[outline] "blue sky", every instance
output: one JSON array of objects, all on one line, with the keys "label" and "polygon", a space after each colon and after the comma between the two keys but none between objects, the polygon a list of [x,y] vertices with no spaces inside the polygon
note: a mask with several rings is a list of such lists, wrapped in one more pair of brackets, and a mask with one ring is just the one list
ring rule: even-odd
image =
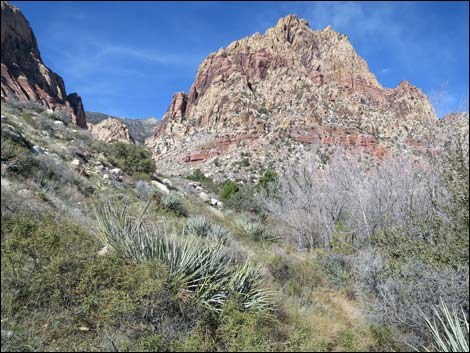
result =
[{"label": "blue sky", "polygon": [[86,111],[104,112],[112,115],[141,118],[152,116],[160,118],[168,107],[174,91],[189,91],[199,64],[210,53],[228,45],[233,41],[256,32],[264,33],[266,29],[275,25],[280,17],[293,13],[308,20],[312,29],[322,29],[330,24],[337,32],[347,34],[354,48],[368,63],[370,68],[383,86],[393,88],[404,78],[419,87],[435,101],[439,116],[451,111],[468,110],[469,82],[469,2],[202,2],[73,2],[11,1],[20,8],[29,21],[38,40],[40,51],[45,64],[63,77],[68,92],[77,92],[82,96]]}]

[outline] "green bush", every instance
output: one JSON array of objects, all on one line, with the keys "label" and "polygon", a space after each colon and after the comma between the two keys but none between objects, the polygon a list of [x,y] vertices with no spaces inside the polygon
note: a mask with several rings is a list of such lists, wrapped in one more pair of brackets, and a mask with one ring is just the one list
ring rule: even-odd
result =
[{"label": "green bush", "polygon": [[219,194],[220,198],[225,201],[229,200],[235,194],[240,190],[238,184],[231,180],[228,180],[224,182],[224,183]]},{"label": "green bush", "polygon": [[278,180],[278,176],[276,172],[272,169],[267,169],[260,179],[258,185],[266,190],[268,190],[270,186]]},{"label": "green bush", "polygon": [[199,182],[208,190],[215,193],[218,191],[218,187],[217,183],[215,183],[213,179],[205,176],[200,169],[195,169],[192,174],[186,176],[186,179],[197,182]]},{"label": "green bush", "polygon": [[[111,251],[99,257],[100,245],[93,236],[75,224],[69,223],[51,214],[40,216],[32,214],[19,214],[13,217],[4,217],[2,212],[1,282],[2,330],[14,332],[10,338],[2,338],[2,351],[65,351],[73,349],[80,351],[97,351],[147,349],[151,346],[160,350],[167,350],[170,341],[192,329],[193,323],[200,315],[194,305],[189,306],[179,299],[178,286],[168,283],[168,268],[157,261],[133,263]],[[163,333],[160,341],[153,337],[155,330]]]},{"label": "green bush", "polygon": [[129,143],[121,142],[116,142],[111,144],[108,158],[110,162],[120,168],[124,171],[131,174],[139,173],[150,174],[155,171],[155,164],[151,157],[150,151],[141,146]]}]

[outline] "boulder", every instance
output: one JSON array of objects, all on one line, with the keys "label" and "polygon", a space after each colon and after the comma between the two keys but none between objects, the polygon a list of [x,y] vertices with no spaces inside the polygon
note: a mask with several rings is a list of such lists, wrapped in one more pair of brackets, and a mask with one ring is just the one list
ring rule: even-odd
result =
[{"label": "boulder", "polygon": [[204,192],[200,192],[199,194],[199,198],[203,201],[205,202],[209,202],[210,198],[208,194]]},{"label": "boulder", "polygon": [[159,182],[155,180],[152,180],[151,183],[154,186],[162,192],[166,194],[169,194],[170,192],[169,188],[166,185]]}]

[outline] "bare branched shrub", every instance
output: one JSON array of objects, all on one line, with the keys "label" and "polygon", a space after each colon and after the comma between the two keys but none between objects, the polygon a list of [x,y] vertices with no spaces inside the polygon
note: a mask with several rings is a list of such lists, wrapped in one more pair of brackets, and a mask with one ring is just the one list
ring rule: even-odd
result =
[{"label": "bare branched shrub", "polygon": [[264,203],[268,210],[293,232],[288,237],[300,247],[322,247],[329,250],[336,226],[341,220],[346,225],[343,236],[343,241],[348,241],[354,249],[370,243],[371,236],[379,231],[388,230],[399,231],[408,236],[425,238],[429,235],[423,230],[423,225],[439,222],[444,223],[449,221],[444,209],[450,204],[450,195],[443,183],[429,165],[415,163],[411,158],[401,157],[390,158],[377,167],[371,170],[356,160],[337,153],[332,157],[329,165],[325,168],[318,164],[315,156],[304,159],[303,163],[289,169],[280,181],[277,194],[265,198]]},{"label": "bare branched shrub", "polygon": [[450,307],[461,308],[468,315],[468,295],[469,291],[468,268],[453,269],[449,267],[441,269],[437,269],[416,260],[411,260],[394,270],[388,267],[380,255],[373,251],[365,251],[358,254],[355,259],[356,291],[358,297],[367,309],[368,315],[372,321],[385,325],[392,325],[400,328],[405,333],[402,339],[415,346],[421,345],[432,337],[423,318],[423,314],[427,317],[433,316],[433,306],[437,306],[441,302]]}]

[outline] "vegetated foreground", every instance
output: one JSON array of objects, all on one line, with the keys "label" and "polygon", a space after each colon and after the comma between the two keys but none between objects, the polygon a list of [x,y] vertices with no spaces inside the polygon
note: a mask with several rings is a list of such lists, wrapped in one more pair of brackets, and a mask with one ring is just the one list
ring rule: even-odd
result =
[{"label": "vegetated foreground", "polygon": [[[67,114],[51,113],[35,103],[2,103],[1,175],[2,195],[2,351],[81,350],[157,351],[161,350],[216,351],[330,351],[435,350],[465,349],[469,333],[463,321],[468,315],[468,154],[465,135],[447,128],[446,146],[436,145],[429,157],[390,156],[377,165],[364,164],[360,154],[346,154],[340,148],[327,160],[313,150],[306,153],[303,163],[290,166],[282,176],[267,168],[257,183],[217,182],[197,171],[183,178],[166,178],[154,165],[145,147],[123,142],[106,144],[94,138],[88,131],[75,128]],[[443,326],[452,324],[449,336]]]}]

